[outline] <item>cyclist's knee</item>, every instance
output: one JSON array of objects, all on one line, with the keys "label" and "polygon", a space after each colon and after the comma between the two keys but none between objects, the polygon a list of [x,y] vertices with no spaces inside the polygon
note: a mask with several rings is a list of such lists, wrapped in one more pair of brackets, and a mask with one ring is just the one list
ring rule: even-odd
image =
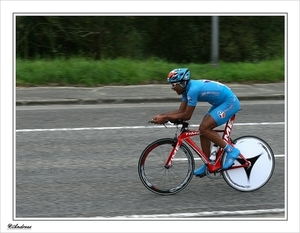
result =
[{"label": "cyclist's knee", "polygon": [[199,130],[202,134],[204,130],[205,132],[205,128],[202,123],[199,125]]},{"label": "cyclist's knee", "polygon": [[206,120],[208,121],[204,121],[200,124],[199,129],[199,131],[203,134],[207,133],[205,132],[210,132],[212,130],[217,126],[214,120]]},{"label": "cyclist's knee", "polygon": [[199,130],[204,137],[205,137],[206,134],[210,131],[211,131],[213,126],[212,126],[205,124],[200,124],[199,129]]}]

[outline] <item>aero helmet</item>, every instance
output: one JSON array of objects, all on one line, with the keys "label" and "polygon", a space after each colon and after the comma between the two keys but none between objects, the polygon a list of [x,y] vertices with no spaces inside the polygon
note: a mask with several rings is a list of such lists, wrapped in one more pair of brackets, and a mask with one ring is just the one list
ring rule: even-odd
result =
[{"label": "aero helmet", "polygon": [[190,72],[188,68],[178,68],[173,70],[168,74],[167,81],[170,83],[178,82],[182,81],[186,81],[190,80]]}]

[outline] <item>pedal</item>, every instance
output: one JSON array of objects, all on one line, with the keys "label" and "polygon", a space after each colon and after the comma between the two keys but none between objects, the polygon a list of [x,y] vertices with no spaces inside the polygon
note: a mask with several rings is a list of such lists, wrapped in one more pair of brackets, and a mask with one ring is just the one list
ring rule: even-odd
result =
[{"label": "pedal", "polygon": [[222,176],[221,172],[214,172],[210,173],[212,172],[207,172],[207,176],[211,179],[218,179],[222,177],[221,174]]}]

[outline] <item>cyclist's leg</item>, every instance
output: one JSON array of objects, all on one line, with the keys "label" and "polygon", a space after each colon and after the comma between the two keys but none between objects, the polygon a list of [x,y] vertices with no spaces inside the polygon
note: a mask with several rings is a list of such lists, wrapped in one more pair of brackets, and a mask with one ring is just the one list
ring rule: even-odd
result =
[{"label": "cyclist's leg", "polygon": [[[227,98],[225,102],[218,106],[210,112],[210,114],[215,120],[217,124],[217,125],[221,125],[227,122],[235,113],[239,111],[240,107],[240,104],[238,99],[233,93],[231,96]],[[224,149],[227,153],[227,155],[223,168],[226,169],[233,165],[233,164],[235,160],[239,155],[239,150],[233,147],[222,140],[223,142],[222,144],[218,144],[218,142],[214,142]]]},{"label": "cyclist's leg", "polygon": [[[200,142],[202,150],[207,158],[208,160],[210,153],[211,141],[212,141],[217,144],[221,143],[226,144],[221,138],[219,134],[213,130],[217,125],[217,124],[210,114],[206,114],[203,119],[199,127],[200,132],[201,132],[200,138]],[[194,171],[194,175],[201,177],[205,176],[206,174],[206,170],[207,166],[208,165],[204,164],[203,165]]]},{"label": "cyclist's leg", "polygon": [[[202,150],[207,158],[209,158],[210,153],[211,141],[212,140],[210,140],[203,135],[200,134],[200,142]],[[205,119],[205,118],[210,117],[208,116],[210,115],[206,114],[201,122],[206,122]],[[199,130],[201,130],[201,125],[202,123],[199,126]]]},{"label": "cyclist's leg", "polygon": [[205,115],[199,127],[199,129],[201,133],[200,139],[201,145],[203,151],[207,157],[210,155],[210,148],[211,142],[213,142],[223,148],[227,145],[226,144],[221,138],[219,134],[213,130],[216,127],[222,124],[227,121],[227,116],[224,120],[219,118],[218,115],[219,109],[223,106],[221,105],[219,106],[212,106]]},{"label": "cyclist's leg", "polygon": [[[213,142],[222,148],[224,148],[227,153],[227,157],[224,164],[223,168],[226,169],[233,165],[235,159],[239,156],[239,150],[234,148],[225,142],[218,133],[214,131],[214,128],[221,125],[225,123],[239,110],[240,106],[239,100],[234,94],[225,100],[226,101],[218,106],[212,106],[204,117],[199,127],[200,133],[201,131],[200,141],[203,152],[208,157],[210,153],[210,146],[211,142]],[[206,169],[206,164],[194,171],[194,175],[201,177],[205,175]]]},{"label": "cyclist's leg", "polygon": [[[201,133],[200,138],[200,142],[202,150],[206,156],[208,158],[209,158],[210,152],[211,142],[213,142],[222,147],[225,147],[226,143],[222,140],[219,134],[213,130],[214,128],[218,126],[216,121],[214,119],[210,114],[217,107],[213,106],[212,106],[204,117],[199,127],[199,129]],[[200,167],[194,171],[194,175],[201,177],[205,176],[206,172],[206,164],[205,164]]]},{"label": "cyclist's leg", "polygon": [[226,144],[221,138],[219,134],[213,130],[214,128],[218,126],[216,122],[213,117],[209,114],[207,114],[204,118],[199,127],[199,129],[202,135],[201,136],[200,140],[202,149],[206,156],[209,157],[210,153],[210,150],[211,142],[213,142],[222,147],[223,148],[224,148]]}]

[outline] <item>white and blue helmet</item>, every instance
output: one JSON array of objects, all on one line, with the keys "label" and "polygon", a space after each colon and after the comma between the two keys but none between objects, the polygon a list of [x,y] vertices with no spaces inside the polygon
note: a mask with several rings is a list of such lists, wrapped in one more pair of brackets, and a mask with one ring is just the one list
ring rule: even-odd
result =
[{"label": "white and blue helmet", "polygon": [[190,72],[188,68],[175,68],[177,69],[173,69],[168,75],[167,80],[169,83],[173,83],[177,82],[186,81],[190,80]]}]

